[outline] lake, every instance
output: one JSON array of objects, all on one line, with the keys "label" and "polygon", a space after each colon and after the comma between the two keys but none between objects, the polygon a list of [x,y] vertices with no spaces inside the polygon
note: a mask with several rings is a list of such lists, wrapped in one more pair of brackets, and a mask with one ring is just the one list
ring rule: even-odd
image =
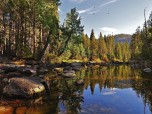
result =
[{"label": "lake", "polygon": [[[151,114],[152,108],[152,74],[143,72],[139,69],[134,69],[129,66],[123,65],[121,66],[110,66],[106,67],[100,66],[102,67],[96,66],[84,68],[77,72],[76,71],[77,77],[73,79],[67,79],[60,77],[56,76],[53,72],[49,71],[51,72],[45,78],[49,84],[50,90],[50,95],[46,95],[45,97],[40,97],[36,99],[32,100],[5,100],[2,96],[0,104],[0,114]],[[84,85],[75,85],[75,81],[80,79],[84,79]]]}]

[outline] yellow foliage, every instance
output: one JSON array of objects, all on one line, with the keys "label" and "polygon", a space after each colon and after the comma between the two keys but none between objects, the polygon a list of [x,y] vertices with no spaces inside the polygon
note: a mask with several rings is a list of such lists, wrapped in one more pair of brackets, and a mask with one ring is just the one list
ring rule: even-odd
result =
[{"label": "yellow foliage", "polygon": [[62,60],[62,62],[72,63],[75,62],[82,62],[82,60],[78,60],[72,59],[73,60],[68,59],[70,60]]},{"label": "yellow foliage", "polygon": [[109,62],[109,60],[107,56],[105,55],[103,55],[102,60],[106,62]]},{"label": "yellow foliage", "polygon": [[90,60],[87,58],[83,58],[83,62],[88,62]]},{"label": "yellow foliage", "polygon": [[15,65],[25,65],[25,61],[24,60],[21,60],[13,62]]},{"label": "yellow foliage", "polygon": [[100,63],[101,63],[101,60],[98,58],[93,60],[95,61],[93,62]]}]

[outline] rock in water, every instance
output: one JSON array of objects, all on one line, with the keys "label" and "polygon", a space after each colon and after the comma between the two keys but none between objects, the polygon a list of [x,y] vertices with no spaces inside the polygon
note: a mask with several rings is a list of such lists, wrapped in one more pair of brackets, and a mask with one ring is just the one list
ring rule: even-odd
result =
[{"label": "rock in water", "polygon": [[58,73],[62,73],[63,72],[63,68],[54,68],[54,71]]},{"label": "rock in water", "polygon": [[75,84],[78,85],[84,85],[84,80],[82,79],[80,79],[76,81]]},{"label": "rock in water", "polygon": [[150,68],[146,68],[142,70],[145,72],[151,72],[152,70]]},{"label": "rock in water", "polygon": [[8,85],[5,86],[3,90],[3,93],[7,96],[11,98],[33,98],[33,97],[41,94],[45,89],[45,88],[42,83],[37,80],[32,79],[28,78],[11,78]]},{"label": "rock in water", "polygon": [[66,68],[63,70],[62,77],[67,78],[72,78],[76,77],[76,75],[75,71],[70,68]]},{"label": "rock in water", "polygon": [[71,73],[75,74],[75,71],[73,70],[64,70],[63,73]]},{"label": "rock in water", "polygon": [[63,72],[62,77],[67,78],[72,78],[76,77],[76,74],[74,73],[64,73]]},{"label": "rock in water", "polygon": [[12,64],[4,66],[2,67],[2,71],[3,69],[5,73],[16,72],[18,70],[18,66],[14,65],[10,65]]},{"label": "rock in water", "polygon": [[25,74],[29,75],[37,73],[36,72],[36,70],[28,68],[24,68],[26,69],[23,69],[22,73]]},{"label": "rock in water", "polygon": [[37,72],[40,74],[47,74],[48,73],[48,69],[42,68]]}]

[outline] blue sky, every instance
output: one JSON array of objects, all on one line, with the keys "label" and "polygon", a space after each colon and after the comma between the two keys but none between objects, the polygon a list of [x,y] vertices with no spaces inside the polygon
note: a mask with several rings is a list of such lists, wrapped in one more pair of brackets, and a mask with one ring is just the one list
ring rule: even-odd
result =
[{"label": "blue sky", "polygon": [[61,5],[59,8],[60,20],[62,24],[63,21],[66,17],[67,12],[69,12],[71,8],[72,8],[76,7],[82,19],[82,25],[84,25],[84,32],[89,35],[90,35],[91,30],[94,29],[94,31],[97,38],[100,32],[101,32],[104,34],[114,34],[125,33],[130,34],[134,33],[136,29],[138,26],[142,26],[144,22],[144,10],[146,7],[146,16],[148,20],[149,15],[152,10],[152,0],[61,0]]}]

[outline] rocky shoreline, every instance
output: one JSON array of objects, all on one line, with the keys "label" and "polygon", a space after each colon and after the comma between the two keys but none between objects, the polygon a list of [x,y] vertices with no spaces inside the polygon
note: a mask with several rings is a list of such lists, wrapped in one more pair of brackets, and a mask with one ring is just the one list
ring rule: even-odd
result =
[{"label": "rocky shoreline", "polygon": [[[130,64],[132,68],[138,68],[143,69],[143,72],[148,72],[146,73],[152,72],[151,67],[152,66],[145,65],[145,63],[141,65],[141,63],[135,62],[130,63],[128,62],[124,63],[120,62],[104,63],[98,63],[91,61],[85,63],[83,62],[74,62],[70,63],[66,62],[63,62],[59,64],[55,64],[43,63],[35,61],[31,60],[33,61],[25,61],[24,64],[18,64],[20,65],[14,64],[16,62],[7,62],[0,64],[0,83],[1,81],[0,87],[1,85],[0,89],[5,97],[8,98],[24,98],[28,99],[30,98],[34,98],[37,96],[43,96],[43,94],[50,94],[49,89],[47,81],[45,80],[45,76],[49,71],[50,69],[54,71],[56,75],[61,77],[64,78],[75,78],[76,76],[76,72],[79,71],[80,71],[81,67],[85,67],[87,66],[89,67],[97,65],[101,66],[120,65],[128,65]],[[83,79],[78,79],[80,80],[76,80],[75,84],[78,85],[83,85]]]}]

